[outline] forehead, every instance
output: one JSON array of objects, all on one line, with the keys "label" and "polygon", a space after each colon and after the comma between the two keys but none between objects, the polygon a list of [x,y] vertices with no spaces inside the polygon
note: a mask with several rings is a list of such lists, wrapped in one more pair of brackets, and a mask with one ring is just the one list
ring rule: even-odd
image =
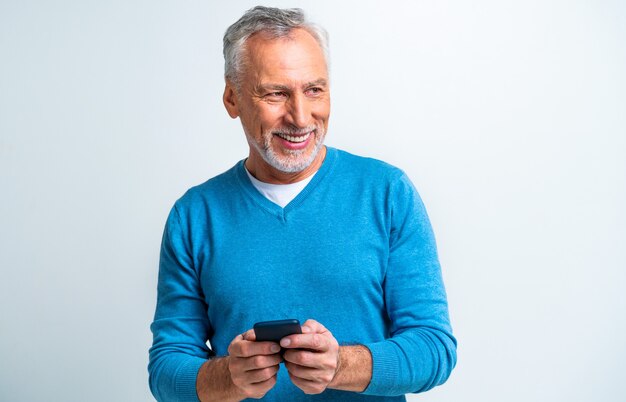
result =
[{"label": "forehead", "polygon": [[276,38],[270,38],[267,34],[259,33],[249,38],[246,43],[246,63],[245,74],[246,80],[250,79],[256,82],[263,81],[297,82],[317,80],[321,78],[327,79],[327,68],[324,54],[319,44],[311,34],[301,29],[294,29],[288,37]]}]

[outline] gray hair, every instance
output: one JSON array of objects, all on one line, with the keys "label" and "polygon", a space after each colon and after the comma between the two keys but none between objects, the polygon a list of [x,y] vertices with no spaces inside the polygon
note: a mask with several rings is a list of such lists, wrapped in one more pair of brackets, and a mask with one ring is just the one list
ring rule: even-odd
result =
[{"label": "gray hair", "polygon": [[244,61],[245,43],[247,39],[255,33],[262,32],[269,35],[272,39],[288,37],[292,30],[299,28],[305,30],[315,38],[322,50],[328,67],[329,61],[328,34],[324,28],[307,20],[303,11],[298,8],[283,9],[260,6],[256,6],[248,11],[236,22],[227,29],[223,39],[223,50],[225,62],[225,78],[234,83],[236,88],[240,88],[240,77]]}]

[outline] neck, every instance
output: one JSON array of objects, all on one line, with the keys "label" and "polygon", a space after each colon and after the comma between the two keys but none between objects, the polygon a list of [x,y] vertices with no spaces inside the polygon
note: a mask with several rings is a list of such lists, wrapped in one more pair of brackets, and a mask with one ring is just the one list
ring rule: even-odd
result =
[{"label": "neck", "polygon": [[311,164],[306,168],[299,172],[288,173],[280,171],[269,165],[258,155],[251,153],[245,163],[246,168],[257,180],[271,184],[291,184],[303,180],[317,172],[321,166],[326,155],[326,146],[323,146]]}]

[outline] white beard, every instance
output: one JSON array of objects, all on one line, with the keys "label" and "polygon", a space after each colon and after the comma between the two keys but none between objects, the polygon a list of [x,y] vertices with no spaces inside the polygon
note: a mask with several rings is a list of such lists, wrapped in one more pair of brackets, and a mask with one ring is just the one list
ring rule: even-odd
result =
[{"label": "white beard", "polygon": [[[248,143],[259,153],[265,162],[279,171],[286,173],[295,173],[303,171],[312,164],[323,145],[325,133],[322,127],[313,126],[304,130],[297,131],[311,131],[315,130],[315,146],[308,157],[303,155],[308,149],[298,150],[285,150],[287,156],[278,155],[272,147],[271,143],[274,135],[275,129],[265,132],[263,135],[264,145],[259,144],[252,136],[245,132]],[[286,132],[291,130],[282,130]]]}]

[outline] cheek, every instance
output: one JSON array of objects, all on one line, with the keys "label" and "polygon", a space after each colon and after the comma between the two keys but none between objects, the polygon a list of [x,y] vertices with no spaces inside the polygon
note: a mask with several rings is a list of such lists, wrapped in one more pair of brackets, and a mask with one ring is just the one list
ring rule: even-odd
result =
[{"label": "cheek", "polygon": [[312,108],[312,113],[315,117],[317,119],[321,120],[328,121],[330,113],[330,103],[328,102],[321,102],[317,104]]},{"label": "cheek", "polygon": [[263,127],[265,129],[276,127],[281,127],[283,119],[285,115],[285,110],[284,106],[280,105],[269,105],[259,110],[258,116],[259,122]]}]

